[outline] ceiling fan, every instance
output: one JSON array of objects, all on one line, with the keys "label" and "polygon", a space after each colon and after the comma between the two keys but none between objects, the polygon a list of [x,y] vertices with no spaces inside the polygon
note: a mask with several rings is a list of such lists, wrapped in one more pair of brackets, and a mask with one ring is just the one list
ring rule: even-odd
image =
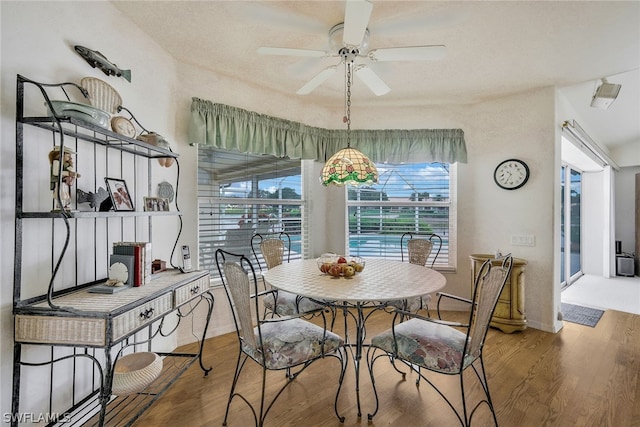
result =
[{"label": "ceiling fan", "polygon": [[442,58],[446,52],[446,47],[442,45],[409,46],[392,48],[369,49],[368,43],[369,35],[368,25],[373,6],[370,0],[346,0],[344,22],[333,26],[329,32],[330,45],[333,51],[329,51],[276,47],[259,47],[258,53],[266,55],[278,55],[322,58],[327,57],[339,57],[340,61],[336,65],[332,65],[322,70],[296,92],[300,95],[307,95],[336,73],[340,64],[350,65],[354,74],[377,96],[384,95],[390,91],[389,87],[368,65],[361,63],[355,63],[357,59],[366,58],[373,62],[433,60]]}]

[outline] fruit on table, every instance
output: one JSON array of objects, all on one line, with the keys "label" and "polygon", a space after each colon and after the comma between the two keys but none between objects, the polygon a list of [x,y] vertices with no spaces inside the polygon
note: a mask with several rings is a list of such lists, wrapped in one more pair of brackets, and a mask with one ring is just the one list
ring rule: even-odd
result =
[{"label": "fruit on table", "polygon": [[340,264],[336,263],[337,264],[332,264],[328,272],[331,276],[338,277],[342,275],[342,267]]},{"label": "fruit on table", "polygon": [[355,275],[356,273],[356,271],[354,267],[350,265],[346,265],[345,269],[344,267],[343,269],[343,273],[345,277],[350,277]]},{"label": "fruit on table", "polygon": [[320,271],[323,273],[328,273],[333,264],[329,262],[324,262],[320,267]]},{"label": "fruit on table", "polygon": [[321,273],[330,275],[334,277],[352,277],[363,271],[365,264],[365,260],[359,257],[349,257],[336,255],[334,256],[324,256],[317,259],[317,265]]}]

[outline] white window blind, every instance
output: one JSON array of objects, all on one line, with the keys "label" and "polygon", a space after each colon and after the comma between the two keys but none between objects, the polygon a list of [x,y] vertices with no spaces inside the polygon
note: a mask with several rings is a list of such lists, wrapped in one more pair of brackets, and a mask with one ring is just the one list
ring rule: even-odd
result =
[{"label": "white window blind", "polygon": [[351,255],[401,260],[400,239],[405,232],[438,234],[444,243],[435,263],[436,267],[452,267],[454,257],[449,258],[455,251],[455,165],[443,163],[395,164],[376,164],[379,174],[378,184],[369,186],[349,187],[348,196],[349,247]]},{"label": "white window blind", "polygon": [[291,240],[291,259],[301,258],[306,239],[303,226],[304,204],[302,189],[301,161],[274,157],[269,155],[253,155],[203,146],[198,146],[198,193],[199,215],[198,221],[199,239],[200,268],[210,270],[212,277],[218,277],[218,272],[215,263],[215,251],[220,248],[233,253],[244,254],[254,263],[254,267],[259,271],[257,262],[263,262],[257,247],[258,260],[254,257],[251,245],[252,238],[257,232],[264,238],[279,236],[281,232],[288,234]]}]

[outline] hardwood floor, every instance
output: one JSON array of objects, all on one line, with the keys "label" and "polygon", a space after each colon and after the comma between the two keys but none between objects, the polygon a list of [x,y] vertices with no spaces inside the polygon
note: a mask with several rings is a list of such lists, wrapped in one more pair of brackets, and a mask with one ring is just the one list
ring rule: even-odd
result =
[{"label": "hardwood floor", "polygon": [[[509,335],[490,329],[485,349],[485,361],[490,389],[500,427],[552,427],[640,427],[640,315],[607,310],[595,328],[565,322],[562,332],[554,334],[531,329]],[[351,359],[339,401],[339,410],[346,419],[341,425],[333,411],[338,372],[337,360],[330,358],[312,364],[280,397],[265,420],[267,426],[432,426],[445,427],[458,425],[455,416],[428,384],[415,385],[415,374],[409,374],[404,382],[385,359],[375,364],[376,383],[380,399],[380,410],[369,424],[365,415],[373,409],[374,401],[366,364],[361,371],[361,398],[364,414],[360,420],[356,412],[353,365]],[[237,337],[232,333],[210,339],[205,343],[205,366],[213,366],[213,371],[205,378],[196,363],[135,423],[134,427],[153,426],[218,426],[222,423],[237,354]],[[240,387],[253,403],[259,400],[261,372],[253,362],[240,379]],[[248,426],[254,424],[251,412],[241,400],[235,398],[228,421],[229,426]],[[379,311],[367,323],[369,336],[390,327],[391,316]],[[284,381],[284,372],[270,372],[267,378],[269,392]],[[452,394],[457,390],[457,378],[447,377],[438,379]],[[475,425],[482,427],[491,425],[482,411]]]}]

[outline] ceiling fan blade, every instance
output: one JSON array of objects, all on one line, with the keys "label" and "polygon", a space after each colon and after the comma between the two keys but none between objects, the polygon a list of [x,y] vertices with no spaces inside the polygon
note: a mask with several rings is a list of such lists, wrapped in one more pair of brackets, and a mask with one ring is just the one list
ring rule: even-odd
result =
[{"label": "ceiling fan blade", "polygon": [[313,57],[320,58],[330,56],[327,52],[318,50],[301,49],[291,48],[267,47],[260,47],[257,51],[259,54],[268,55],[292,56],[309,57]]},{"label": "ceiling fan blade", "polygon": [[316,88],[333,75],[334,75],[337,70],[337,65],[333,65],[326,68],[319,73],[315,76],[295,93],[302,95],[307,95]]},{"label": "ceiling fan blade", "polygon": [[368,0],[347,0],[346,3],[344,24],[343,37],[343,43],[347,46],[360,46],[363,40],[373,7],[373,4]]},{"label": "ceiling fan blade", "polygon": [[388,48],[375,49],[370,51],[367,56],[373,61],[406,61],[429,60],[435,60],[440,59],[446,55],[446,47],[443,45],[432,45],[430,46],[416,46],[410,47]]},{"label": "ceiling fan blade", "polygon": [[389,92],[390,88],[386,84],[371,68],[365,65],[358,65],[355,70],[355,74],[376,96],[380,96],[385,94]]}]

